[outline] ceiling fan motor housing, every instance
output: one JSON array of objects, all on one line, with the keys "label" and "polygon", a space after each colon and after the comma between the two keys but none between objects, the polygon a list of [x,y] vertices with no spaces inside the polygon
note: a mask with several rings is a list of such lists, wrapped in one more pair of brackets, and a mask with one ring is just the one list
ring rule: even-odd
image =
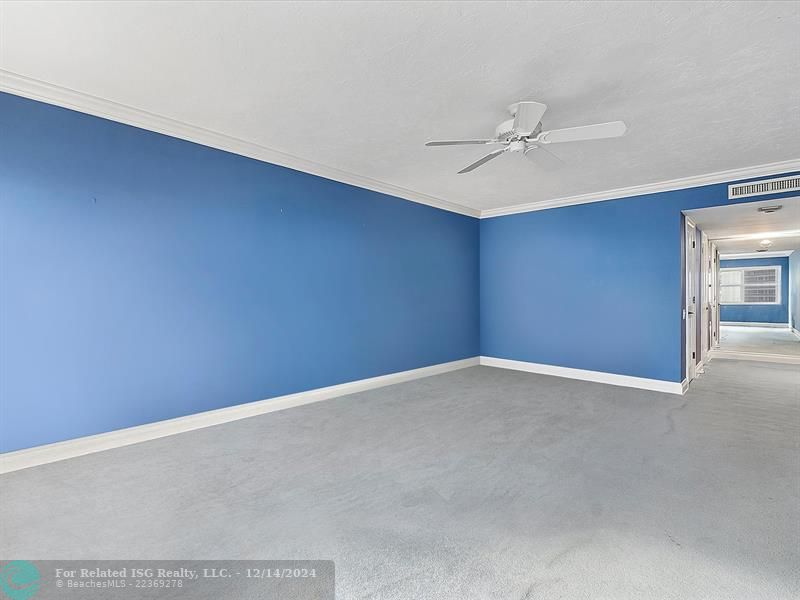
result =
[{"label": "ceiling fan motor housing", "polygon": [[[509,119],[498,125],[495,131],[495,138],[499,140],[508,141],[512,139],[521,137],[513,129],[514,119]],[[542,123],[540,122],[532,133],[527,137],[531,139],[535,138],[542,130]]]},{"label": "ceiling fan motor housing", "polygon": [[514,136],[513,127],[514,119],[510,119],[505,121],[498,125],[495,131],[495,135],[496,139],[501,140],[505,140],[510,137]]}]

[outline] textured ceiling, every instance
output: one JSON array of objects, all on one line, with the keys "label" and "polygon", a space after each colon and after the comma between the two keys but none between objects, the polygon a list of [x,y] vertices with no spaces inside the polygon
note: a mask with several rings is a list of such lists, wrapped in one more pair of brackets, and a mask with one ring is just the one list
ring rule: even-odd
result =
[{"label": "textured ceiling", "polygon": [[[722,253],[747,252],[756,252],[760,247],[760,241],[768,237],[773,243],[769,250],[780,251],[800,249],[800,197],[781,199],[686,211],[687,216],[711,239],[715,240],[718,247]],[[769,215],[758,211],[758,207],[781,205],[782,209]]]},{"label": "textured ceiling", "polygon": [[[477,209],[497,208],[800,158],[800,2],[560,2],[544,3],[456,2],[246,3],[228,2],[44,3],[3,3],[0,15],[0,68],[240,138],[312,161]],[[424,148],[427,138],[490,136],[509,102],[532,98],[551,106],[543,120],[545,127],[564,127],[621,119],[629,124],[629,134],[619,139],[550,146],[565,162],[560,169],[548,172],[520,155],[506,155],[467,175],[455,173],[486,150],[480,147]]]}]

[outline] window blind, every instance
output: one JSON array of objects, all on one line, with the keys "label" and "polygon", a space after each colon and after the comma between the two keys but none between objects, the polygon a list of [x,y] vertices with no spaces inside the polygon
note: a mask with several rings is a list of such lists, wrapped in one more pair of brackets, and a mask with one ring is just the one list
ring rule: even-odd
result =
[{"label": "window blind", "polygon": [[780,304],[780,266],[768,266],[766,267],[758,267],[728,268],[720,270],[720,304]]}]

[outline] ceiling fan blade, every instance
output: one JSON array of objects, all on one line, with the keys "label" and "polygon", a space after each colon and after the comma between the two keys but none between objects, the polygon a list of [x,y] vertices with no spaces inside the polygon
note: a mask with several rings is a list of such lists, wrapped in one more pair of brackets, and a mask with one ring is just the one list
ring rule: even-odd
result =
[{"label": "ceiling fan blade", "polygon": [[527,158],[537,166],[547,171],[554,171],[564,166],[565,164],[563,160],[542,146],[530,146],[524,153]]},{"label": "ceiling fan blade", "polygon": [[439,146],[470,145],[494,144],[501,143],[497,140],[491,139],[470,139],[468,140],[438,140],[425,142],[425,145],[430,147]]},{"label": "ceiling fan blade", "polygon": [[517,103],[516,113],[514,117],[513,130],[516,134],[523,136],[531,135],[536,129],[543,115],[547,109],[547,105],[537,102],[527,101]]},{"label": "ceiling fan blade", "polygon": [[472,163],[458,172],[458,174],[461,174],[469,172],[484,164],[489,161],[506,152],[509,148],[501,148],[490,153],[484,156],[478,160]]},{"label": "ceiling fan blade", "polygon": [[620,121],[553,130],[544,132],[538,136],[537,141],[544,144],[600,139],[619,137],[625,134],[627,128],[624,122]]}]

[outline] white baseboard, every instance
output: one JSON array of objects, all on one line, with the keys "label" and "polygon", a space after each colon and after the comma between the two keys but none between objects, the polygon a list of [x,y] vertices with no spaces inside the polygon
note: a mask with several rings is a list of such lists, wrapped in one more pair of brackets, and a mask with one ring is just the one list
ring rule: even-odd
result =
[{"label": "white baseboard", "polygon": [[0,454],[0,474],[155,439],[241,419],[381,387],[413,380],[478,365],[479,357],[465,359],[346,383],[200,413],[51,444]]},{"label": "white baseboard", "polygon": [[709,359],[719,359],[742,360],[779,363],[784,364],[796,364],[800,365],[800,356],[793,356],[777,354],[761,353],[744,352],[721,350],[714,350],[709,353]]},{"label": "white baseboard", "polygon": [[683,383],[629,376],[603,372],[579,369],[543,364],[482,356],[480,356],[480,365],[503,368],[594,382],[675,394],[684,394],[684,388]]},{"label": "white baseboard", "polygon": [[800,339],[800,331],[792,327],[791,330],[792,333],[799,339]]},{"label": "white baseboard", "polygon": [[783,328],[789,328],[789,323],[773,323],[751,322],[726,322],[722,321],[719,326],[753,327]]}]

